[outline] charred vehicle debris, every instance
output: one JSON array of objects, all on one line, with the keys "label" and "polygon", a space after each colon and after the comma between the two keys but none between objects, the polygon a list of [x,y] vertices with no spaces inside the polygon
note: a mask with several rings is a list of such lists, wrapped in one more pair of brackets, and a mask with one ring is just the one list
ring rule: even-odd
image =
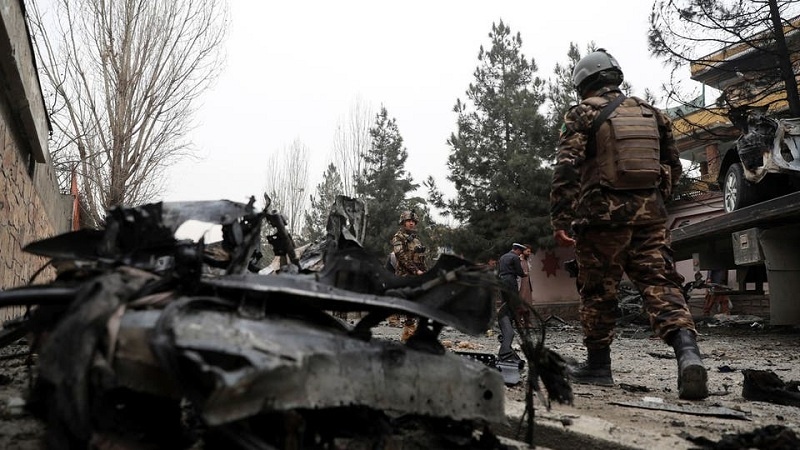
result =
[{"label": "charred vehicle debris", "polygon": [[732,121],[743,133],[731,149],[724,155],[719,173],[719,183],[723,190],[725,212],[731,212],[758,202],[792,192],[800,190],[800,118],[770,118],[762,108],[753,108],[732,113]]},{"label": "charred vehicle debris", "polygon": [[[58,273],[55,281],[0,291],[0,306],[27,305],[27,314],[4,328],[3,343],[25,335],[34,355],[28,408],[47,425],[47,448],[86,448],[104,440],[124,440],[165,448],[187,448],[202,440],[204,448],[388,448],[396,440],[426,439],[404,448],[506,448],[491,429],[504,421],[504,381],[498,370],[446,350],[437,338],[444,325],[474,336],[490,328],[498,283],[491,272],[452,255],[442,255],[434,267],[420,277],[396,277],[362,249],[365,209],[358,200],[338,196],[329,216],[326,237],[297,256],[283,216],[266,206],[259,212],[252,197],[248,205],[227,201],[160,203],[110,209],[103,229],[75,231],[29,244],[25,251],[50,258]],[[533,443],[533,399],[536,394],[548,409],[552,400],[571,403],[572,395],[561,357],[544,347],[544,330],[539,338],[521,328],[522,349],[527,359],[527,441]],[[397,312],[419,317],[419,330],[406,344],[372,338],[371,328]],[[265,222],[275,231],[266,238],[283,265],[277,274],[254,274],[251,257],[258,249]],[[175,239],[175,230],[189,219],[222,225],[222,243]],[[354,325],[338,319],[331,312],[362,312]],[[520,301],[512,294],[502,292],[511,301]]]}]

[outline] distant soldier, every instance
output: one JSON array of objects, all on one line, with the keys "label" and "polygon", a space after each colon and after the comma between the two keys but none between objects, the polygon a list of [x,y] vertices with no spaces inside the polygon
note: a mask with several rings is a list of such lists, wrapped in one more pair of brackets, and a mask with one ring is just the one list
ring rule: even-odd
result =
[{"label": "distant soldier", "polygon": [[404,211],[401,215],[399,221],[401,228],[396,232],[391,241],[396,261],[395,274],[400,276],[417,275],[421,275],[427,270],[425,262],[425,249],[418,237],[416,232],[416,228],[418,221],[417,215],[411,211]]},{"label": "distant soldier", "polygon": [[[610,352],[617,312],[617,287],[624,272],[635,283],[643,297],[653,330],[662,340],[672,346],[677,357],[679,398],[700,399],[707,397],[707,375],[696,341],[695,326],[682,291],[683,277],[676,271],[666,227],[667,211],[665,205],[682,170],[672,131],[671,121],[666,115],[641,99],[624,95],[619,88],[624,78],[617,60],[601,48],[579,60],[573,71],[573,81],[582,101],[566,113],[559,140],[551,194],[551,219],[556,242],[561,245],[574,245],[579,268],[577,282],[581,298],[580,314],[588,356],[586,362],[569,368],[571,378],[578,383],[613,385]],[[569,233],[570,227],[575,232],[574,239]]]},{"label": "distant soldier", "polygon": [[[400,215],[399,222],[400,228],[392,238],[391,242],[396,261],[395,270],[395,274],[399,276],[417,276],[421,275],[427,271],[425,260],[425,247],[423,246],[416,233],[416,228],[418,221],[417,215],[412,211],[405,211]],[[416,323],[413,317],[406,316],[403,328],[402,340],[405,341],[412,336],[416,328]]]}]

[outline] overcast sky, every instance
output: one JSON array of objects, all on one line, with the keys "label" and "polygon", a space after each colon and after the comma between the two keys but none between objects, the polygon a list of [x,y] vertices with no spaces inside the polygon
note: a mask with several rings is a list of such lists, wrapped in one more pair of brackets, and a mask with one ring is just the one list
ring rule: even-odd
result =
[{"label": "overcast sky", "polygon": [[448,194],[453,192],[446,179],[448,150],[446,139],[455,129],[456,116],[451,110],[457,99],[466,100],[465,92],[473,77],[480,45],[488,46],[492,24],[502,20],[522,36],[524,56],[535,59],[540,77],[550,78],[556,62],[565,63],[570,42],[576,42],[583,51],[590,40],[614,54],[637,95],[642,95],[646,87],[657,92],[668,75],[659,62],[648,55],[646,32],[652,0],[618,0],[611,2],[580,0],[545,1],[535,0],[504,1],[439,0],[390,2],[380,1],[259,1],[231,0],[230,34],[226,43],[227,61],[220,79],[203,98],[197,116],[198,127],[190,134],[200,160],[179,162],[168,172],[169,184],[164,200],[246,200],[251,194],[259,198],[270,172],[269,157],[298,139],[310,149],[309,191],[313,192],[330,158],[335,129],[358,99],[376,110],[383,104],[397,123],[409,155],[407,169],[418,183],[432,174]]}]

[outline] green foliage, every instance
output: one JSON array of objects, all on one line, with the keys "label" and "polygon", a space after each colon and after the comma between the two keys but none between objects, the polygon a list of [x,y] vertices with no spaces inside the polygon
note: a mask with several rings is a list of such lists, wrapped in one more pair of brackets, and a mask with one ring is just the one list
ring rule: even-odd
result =
[{"label": "green foliage", "polygon": [[[568,60],[567,64],[557,63],[554,69],[554,78],[547,82],[548,116],[549,132],[553,134],[557,139],[564,117],[568,109],[579,102],[579,97],[572,81],[572,74],[574,67],[583,56],[578,48],[577,44],[571,42],[567,54]],[[587,53],[595,50],[594,43],[591,43],[587,49]],[[555,145],[553,148],[553,159],[555,156]]]},{"label": "green foliage", "polygon": [[331,162],[324,173],[322,181],[316,186],[316,195],[310,195],[310,207],[305,213],[305,224],[302,233],[303,239],[309,242],[314,242],[321,238],[325,235],[328,216],[337,195],[340,195],[343,191],[343,183],[340,175],[335,165]]},{"label": "green foliage", "polygon": [[[446,202],[449,213],[463,224],[451,237],[454,251],[476,260],[505,252],[513,241],[523,241],[538,247],[552,235],[549,225],[549,192],[552,170],[547,166],[555,146],[555,136],[552,124],[539,112],[546,99],[544,81],[534,75],[537,69],[534,61],[526,59],[521,53],[522,40],[519,34],[512,35],[511,30],[502,22],[493,25],[490,35],[491,46],[488,52],[481,47],[474,81],[466,92],[468,102],[457,101],[454,110],[458,115],[456,130],[447,141],[452,150],[448,160],[449,178],[456,186],[456,198]],[[433,186],[426,183],[432,193]]]},{"label": "green foliage", "polygon": [[398,220],[402,210],[414,210],[422,217],[418,226],[424,244],[429,245],[425,240],[429,215],[422,199],[408,197],[418,186],[406,170],[405,165],[408,156],[395,119],[389,117],[385,107],[381,107],[374,124],[370,129],[371,144],[364,157],[365,167],[356,178],[356,193],[366,204],[368,215],[363,247],[369,252],[377,256],[389,254],[390,248],[390,240],[399,227]]}]

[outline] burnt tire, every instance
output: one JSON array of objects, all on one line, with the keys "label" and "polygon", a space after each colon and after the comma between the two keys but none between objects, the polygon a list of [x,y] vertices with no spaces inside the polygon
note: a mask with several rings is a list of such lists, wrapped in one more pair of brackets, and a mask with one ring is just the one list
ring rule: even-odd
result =
[{"label": "burnt tire", "polygon": [[758,194],[755,185],[749,182],[745,177],[741,163],[737,162],[730,165],[725,175],[723,189],[723,198],[724,208],[726,212],[731,212],[752,204],[756,202],[758,198]]}]

